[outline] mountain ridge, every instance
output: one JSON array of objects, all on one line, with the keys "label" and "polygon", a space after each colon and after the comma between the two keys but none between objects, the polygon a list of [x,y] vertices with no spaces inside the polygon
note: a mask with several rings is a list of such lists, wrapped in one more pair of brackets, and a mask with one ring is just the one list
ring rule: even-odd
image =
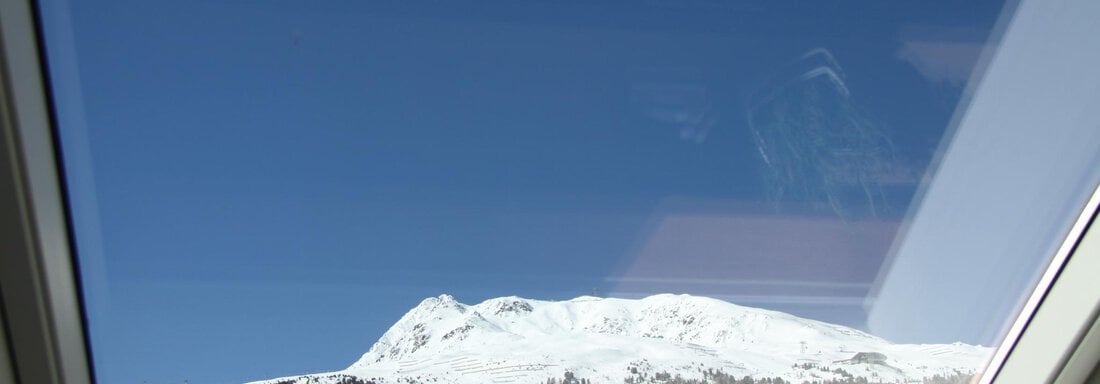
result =
[{"label": "mountain ridge", "polygon": [[[622,382],[630,375],[661,373],[704,381],[708,369],[739,377],[775,377],[790,382],[852,378],[909,381],[940,374],[963,374],[975,370],[990,352],[989,348],[958,343],[923,345],[895,344],[859,330],[764,309],[741,306],[716,299],[699,296],[662,294],[634,300],[585,296],[563,301],[544,301],[511,296],[493,298],[474,305],[462,304],[447,294],[426,298],[402,316],[368,351],[346,369],[331,373],[373,379],[376,383],[405,382],[475,383],[494,382],[502,383],[541,382],[568,374],[593,382]],[[820,367],[853,367],[857,372],[833,372]],[[317,383],[338,383],[313,374],[299,377],[318,379]],[[270,380],[256,383],[297,383]]]}]

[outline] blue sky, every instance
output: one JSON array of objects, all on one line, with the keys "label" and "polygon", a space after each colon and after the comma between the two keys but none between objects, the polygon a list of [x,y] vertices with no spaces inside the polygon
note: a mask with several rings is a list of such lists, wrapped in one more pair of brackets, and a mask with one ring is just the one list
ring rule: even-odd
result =
[{"label": "blue sky", "polygon": [[[811,5],[771,1],[767,7],[705,1],[636,3],[480,2],[475,4],[242,1],[109,1],[68,3],[50,0],[41,5],[76,227],[97,375],[104,383],[236,382],[343,368],[357,358],[398,317],[425,297],[449,292],[468,304],[503,294],[560,300],[594,292],[627,296],[670,291],[759,300],[749,303],[857,327],[865,325],[860,305],[845,300],[865,294],[960,98],[965,77],[1001,8],[997,3],[890,4],[859,2]],[[885,209],[870,217],[866,199],[842,180],[836,196],[844,212],[829,206],[819,193],[769,200],[768,171],[753,133],[750,112],[767,90],[782,87],[799,69],[801,56],[816,49],[829,52],[848,92],[845,115],[890,138],[888,169],[865,170],[881,190]],[[680,240],[722,226],[777,229],[764,235],[739,233],[747,240],[764,239],[756,248],[721,243],[713,233],[685,247]],[[793,244],[827,244],[819,254],[783,254]],[[836,283],[818,299],[797,281]],[[672,277],[684,284],[623,284]],[[711,215],[730,219],[707,227],[695,218]],[[781,100],[799,109],[805,99],[786,96]],[[861,147],[842,135],[832,145]],[[691,284],[693,278],[730,284]],[[912,341],[953,342],[914,336]]]}]

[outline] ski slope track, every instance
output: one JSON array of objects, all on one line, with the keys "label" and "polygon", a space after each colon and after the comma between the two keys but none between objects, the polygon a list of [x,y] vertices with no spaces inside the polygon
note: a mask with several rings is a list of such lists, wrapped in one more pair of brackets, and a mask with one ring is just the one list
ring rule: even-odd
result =
[{"label": "ski slope track", "polygon": [[961,343],[924,345],[896,344],[854,329],[802,318],[779,312],[740,306],[715,299],[696,296],[663,294],[636,300],[587,297],[558,302],[509,297],[491,299],[476,305],[461,304],[449,295],[427,298],[403,316],[358,360],[342,371],[281,378],[255,382],[264,384],[425,383],[546,383],[551,377],[561,384],[566,376],[589,383],[621,383],[632,378],[650,382],[677,375],[686,380],[707,380],[707,372],[719,371],[732,377],[777,378],[793,383],[866,378],[871,383],[918,382],[936,375],[970,374],[983,365],[993,350]]}]

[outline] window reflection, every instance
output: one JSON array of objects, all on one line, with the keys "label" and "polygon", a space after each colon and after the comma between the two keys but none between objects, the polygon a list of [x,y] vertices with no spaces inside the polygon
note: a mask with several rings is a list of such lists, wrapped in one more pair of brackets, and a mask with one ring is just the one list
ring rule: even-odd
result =
[{"label": "window reflection", "polygon": [[[984,72],[979,57],[997,49],[994,27],[1002,5],[913,4],[749,5],[714,2],[424,4],[164,3],[113,1],[91,4],[44,0],[41,9],[76,229],[97,376],[105,382],[157,380],[304,382],[752,382],[965,381],[980,368],[1041,258],[1025,256],[979,281],[968,279],[986,259],[955,247],[974,232],[964,216],[993,207],[963,179],[1006,164],[982,156],[1012,157],[1011,139],[1038,142],[1044,136],[1005,128],[992,111],[968,104]],[[1060,141],[1041,152],[1085,153],[1091,147]],[[962,301],[988,316],[924,316],[942,310],[958,314]],[[1065,211],[1048,216],[1043,228],[1056,228]],[[1027,241],[1058,237],[1055,229]]]}]

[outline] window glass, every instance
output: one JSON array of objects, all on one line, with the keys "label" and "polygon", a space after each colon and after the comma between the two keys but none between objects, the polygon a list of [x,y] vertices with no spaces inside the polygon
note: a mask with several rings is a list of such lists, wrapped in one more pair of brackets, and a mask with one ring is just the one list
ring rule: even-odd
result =
[{"label": "window glass", "polygon": [[[707,0],[614,2],[483,1],[479,2],[109,1],[43,0],[39,3],[96,377],[102,383],[639,383],[966,382],[982,369],[1098,177],[1097,134],[1072,124],[1018,129],[975,101],[1013,8],[998,2],[736,2]],[[1033,220],[1033,230],[992,250],[983,247]],[[1005,202],[1003,226],[974,220],[994,217]],[[993,197],[1007,179],[1016,192]]]}]

